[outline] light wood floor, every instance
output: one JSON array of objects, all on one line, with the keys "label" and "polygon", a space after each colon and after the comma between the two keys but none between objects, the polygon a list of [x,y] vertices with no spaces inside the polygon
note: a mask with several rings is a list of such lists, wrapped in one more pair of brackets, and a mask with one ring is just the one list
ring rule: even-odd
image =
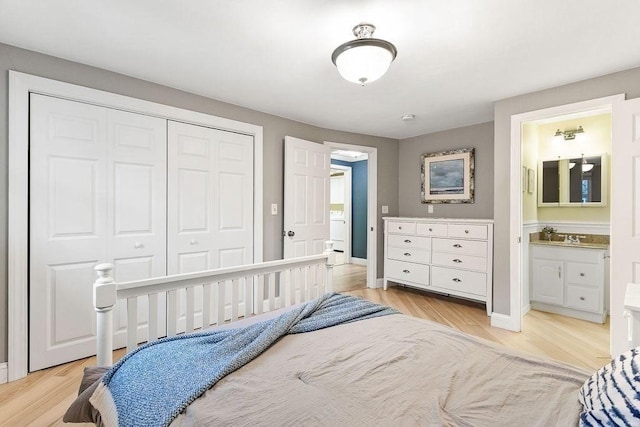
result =
[{"label": "light wood floor", "polygon": [[[483,305],[430,294],[400,287],[392,287],[387,291],[365,288],[366,268],[354,264],[334,267],[334,289],[393,307],[406,314],[441,323],[462,331],[527,353],[555,359],[592,371],[608,363],[609,324],[602,325],[547,313],[532,311],[524,317],[522,333],[516,333],[492,327]],[[0,426],[37,426],[62,425],[61,417],[76,395],[84,367],[95,365],[95,358],[89,358],[29,374],[27,378],[0,386]],[[122,351],[118,351],[115,358],[122,356]]]}]

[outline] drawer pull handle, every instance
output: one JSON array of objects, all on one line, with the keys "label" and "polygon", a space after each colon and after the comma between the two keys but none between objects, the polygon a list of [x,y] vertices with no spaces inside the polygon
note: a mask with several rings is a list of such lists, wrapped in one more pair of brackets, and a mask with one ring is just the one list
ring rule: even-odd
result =
[{"label": "drawer pull handle", "polygon": [[461,282],[462,280],[458,278],[453,278],[452,280],[455,282]]},{"label": "drawer pull handle", "polygon": [[469,230],[465,230],[465,234],[469,234]]},{"label": "drawer pull handle", "polygon": [[453,262],[457,263],[461,263],[463,262],[459,259],[453,259]]},{"label": "drawer pull handle", "polygon": [[405,239],[404,242],[407,243],[412,243],[412,241],[408,239]]},{"label": "drawer pull handle", "polygon": [[580,300],[583,301],[585,300],[585,297],[579,297]]},{"label": "drawer pull handle", "polygon": [[453,247],[456,248],[462,248],[462,245],[458,244],[454,244]]},{"label": "drawer pull handle", "polygon": [[585,276],[585,273],[580,273],[580,276],[583,277]]},{"label": "drawer pull handle", "polygon": [[431,232],[433,231],[432,228],[427,229]]},{"label": "drawer pull handle", "polygon": [[405,253],[404,252],[404,256],[408,256],[408,257],[412,256],[411,253],[407,253],[409,252]]},{"label": "drawer pull handle", "polygon": [[406,269],[402,271],[404,272],[402,273],[409,274],[410,272],[410,271]]}]

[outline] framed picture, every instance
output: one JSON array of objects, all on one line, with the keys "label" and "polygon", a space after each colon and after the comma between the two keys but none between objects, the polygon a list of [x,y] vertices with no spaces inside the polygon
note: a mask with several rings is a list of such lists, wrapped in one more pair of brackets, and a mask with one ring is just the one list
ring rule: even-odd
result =
[{"label": "framed picture", "polygon": [[535,188],[535,170],[530,168],[527,171],[527,180],[528,178],[527,185],[527,192],[529,193],[533,193]]},{"label": "framed picture", "polygon": [[423,154],[421,161],[421,203],[474,203],[474,148],[463,149]]}]

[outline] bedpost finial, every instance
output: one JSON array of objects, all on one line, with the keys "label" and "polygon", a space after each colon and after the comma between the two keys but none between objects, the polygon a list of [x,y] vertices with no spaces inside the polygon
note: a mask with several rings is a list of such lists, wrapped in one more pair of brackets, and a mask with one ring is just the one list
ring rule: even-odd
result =
[{"label": "bedpost finial", "polygon": [[111,275],[114,265],[110,263],[102,263],[95,266],[94,268],[97,273],[98,278],[96,282],[103,283],[108,281],[112,281]]}]

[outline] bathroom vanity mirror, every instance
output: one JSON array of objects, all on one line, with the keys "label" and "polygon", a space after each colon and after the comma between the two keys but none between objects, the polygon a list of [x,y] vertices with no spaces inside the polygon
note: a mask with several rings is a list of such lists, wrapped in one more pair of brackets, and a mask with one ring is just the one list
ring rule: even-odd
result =
[{"label": "bathroom vanity mirror", "polygon": [[564,158],[540,161],[538,169],[538,207],[563,207],[590,206],[599,207],[606,206],[607,200],[607,181],[606,154],[598,155]]}]

